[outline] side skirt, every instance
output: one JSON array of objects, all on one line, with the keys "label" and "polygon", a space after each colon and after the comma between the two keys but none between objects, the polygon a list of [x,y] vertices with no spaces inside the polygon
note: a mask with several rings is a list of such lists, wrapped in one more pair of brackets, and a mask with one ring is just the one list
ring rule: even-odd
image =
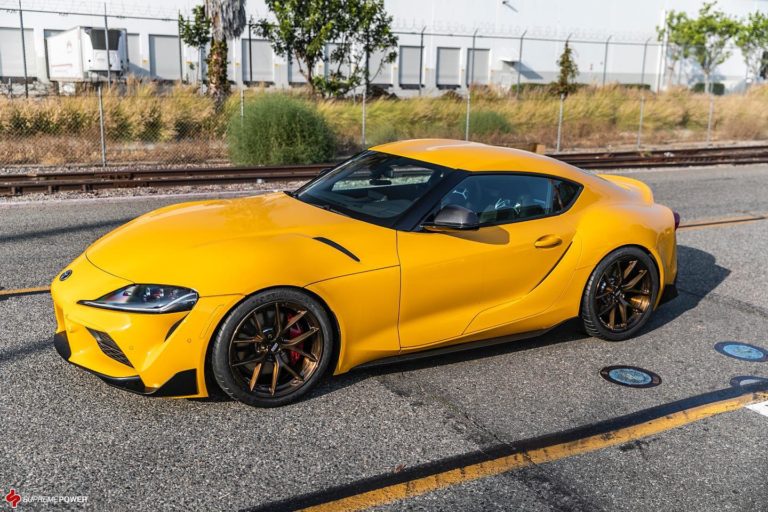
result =
[{"label": "side skirt", "polygon": [[371,361],[355,367],[352,369],[362,369],[383,366],[438,356],[453,353],[493,346],[536,337],[545,334],[563,323],[562,322],[549,328],[519,334],[515,335],[492,338],[465,343],[459,343],[454,345],[412,352]]}]

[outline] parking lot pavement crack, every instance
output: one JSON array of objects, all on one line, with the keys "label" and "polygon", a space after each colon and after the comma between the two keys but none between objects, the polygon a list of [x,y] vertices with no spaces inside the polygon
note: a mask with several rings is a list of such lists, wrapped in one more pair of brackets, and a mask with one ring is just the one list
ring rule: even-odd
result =
[{"label": "parking lot pavement crack", "polygon": [[697,293],[686,289],[678,288],[680,292],[693,296],[701,300],[707,300],[724,306],[733,308],[745,313],[755,315],[768,320],[768,310],[750,303],[728,296],[712,292],[705,294]]},{"label": "parking lot pavement crack", "polygon": [[482,447],[496,446],[507,443],[505,439],[492,429],[491,429],[475,418],[457,404],[431,386],[425,385],[417,380],[401,372],[377,376],[376,379],[388,390],[399,397],[408,398],[412,407],[419,407],[428,401],[444,410],[446,421],[455,431],[469,441],[476,444],[482,451]]},{"label": "parking lot pavement crack", "polygon": [[552,465],[539,465],[526,456],[531,465],[517,472],[510,472],[502,474],[502,478],[521,483],[533,491],[538,498],[553,510],[563,512],[602,512],[608,510],[587,498],[584,489],[576,490],[551,469]]}]

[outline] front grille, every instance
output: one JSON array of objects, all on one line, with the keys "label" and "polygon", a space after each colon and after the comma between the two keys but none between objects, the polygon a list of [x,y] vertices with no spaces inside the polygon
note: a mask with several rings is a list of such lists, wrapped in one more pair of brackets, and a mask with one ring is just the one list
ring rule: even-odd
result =
[{"label": "front grille", "polygon": [[134,368],[127,357],[112,338],[106,333],[88,328],[88,331],[92,334],[103,353],[109,357],[119,362],[132,368]]}]

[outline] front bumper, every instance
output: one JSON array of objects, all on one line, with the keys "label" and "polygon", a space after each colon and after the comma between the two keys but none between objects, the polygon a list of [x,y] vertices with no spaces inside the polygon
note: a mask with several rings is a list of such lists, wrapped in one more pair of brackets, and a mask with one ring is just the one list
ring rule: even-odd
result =
[{"label": "front bumper", "polygon": [[61,332],[54,335],[53,342],[55,349],[64,360],[93,374],[109,385],[118,388],[138,394],[157,397],[191,396],[199,394],[197,382],[197,371],[193,369],[178,372],[159,388],[149,388],[145,385],[140,376],[114,377],[103,374],[70,361],[71,349],[66,332]]},{"label": "front bumper", "polygon": [[192,311],[162,314],[149,314],[101,309],[77,303],[82,299],[90,300],[132,283],[101,270],[81,256],[67,268],[73,271],[67,280],[54,279],[51,289],[57,323],[54,347],[65,360],[94,374],[108,384],[131,392],[152,396],[203,397],[208,395],[205,379],[205,362],[208,343],[220,320],[241,297],[236,295],[200,298]]}]

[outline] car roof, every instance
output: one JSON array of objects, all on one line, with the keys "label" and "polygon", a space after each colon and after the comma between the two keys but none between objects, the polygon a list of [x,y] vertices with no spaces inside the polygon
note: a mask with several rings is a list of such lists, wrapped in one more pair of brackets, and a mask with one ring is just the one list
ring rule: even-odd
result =
[{"label": "car roof", "polygon": [[474,172],[511,171],[548,174],[582,182],[592,176],[564,162],[546,156],[517,149],[494,146],[474,142],[446,139],[415,139],[389,143],[371,147],[372,150],[414,159],[446,167]]}]

